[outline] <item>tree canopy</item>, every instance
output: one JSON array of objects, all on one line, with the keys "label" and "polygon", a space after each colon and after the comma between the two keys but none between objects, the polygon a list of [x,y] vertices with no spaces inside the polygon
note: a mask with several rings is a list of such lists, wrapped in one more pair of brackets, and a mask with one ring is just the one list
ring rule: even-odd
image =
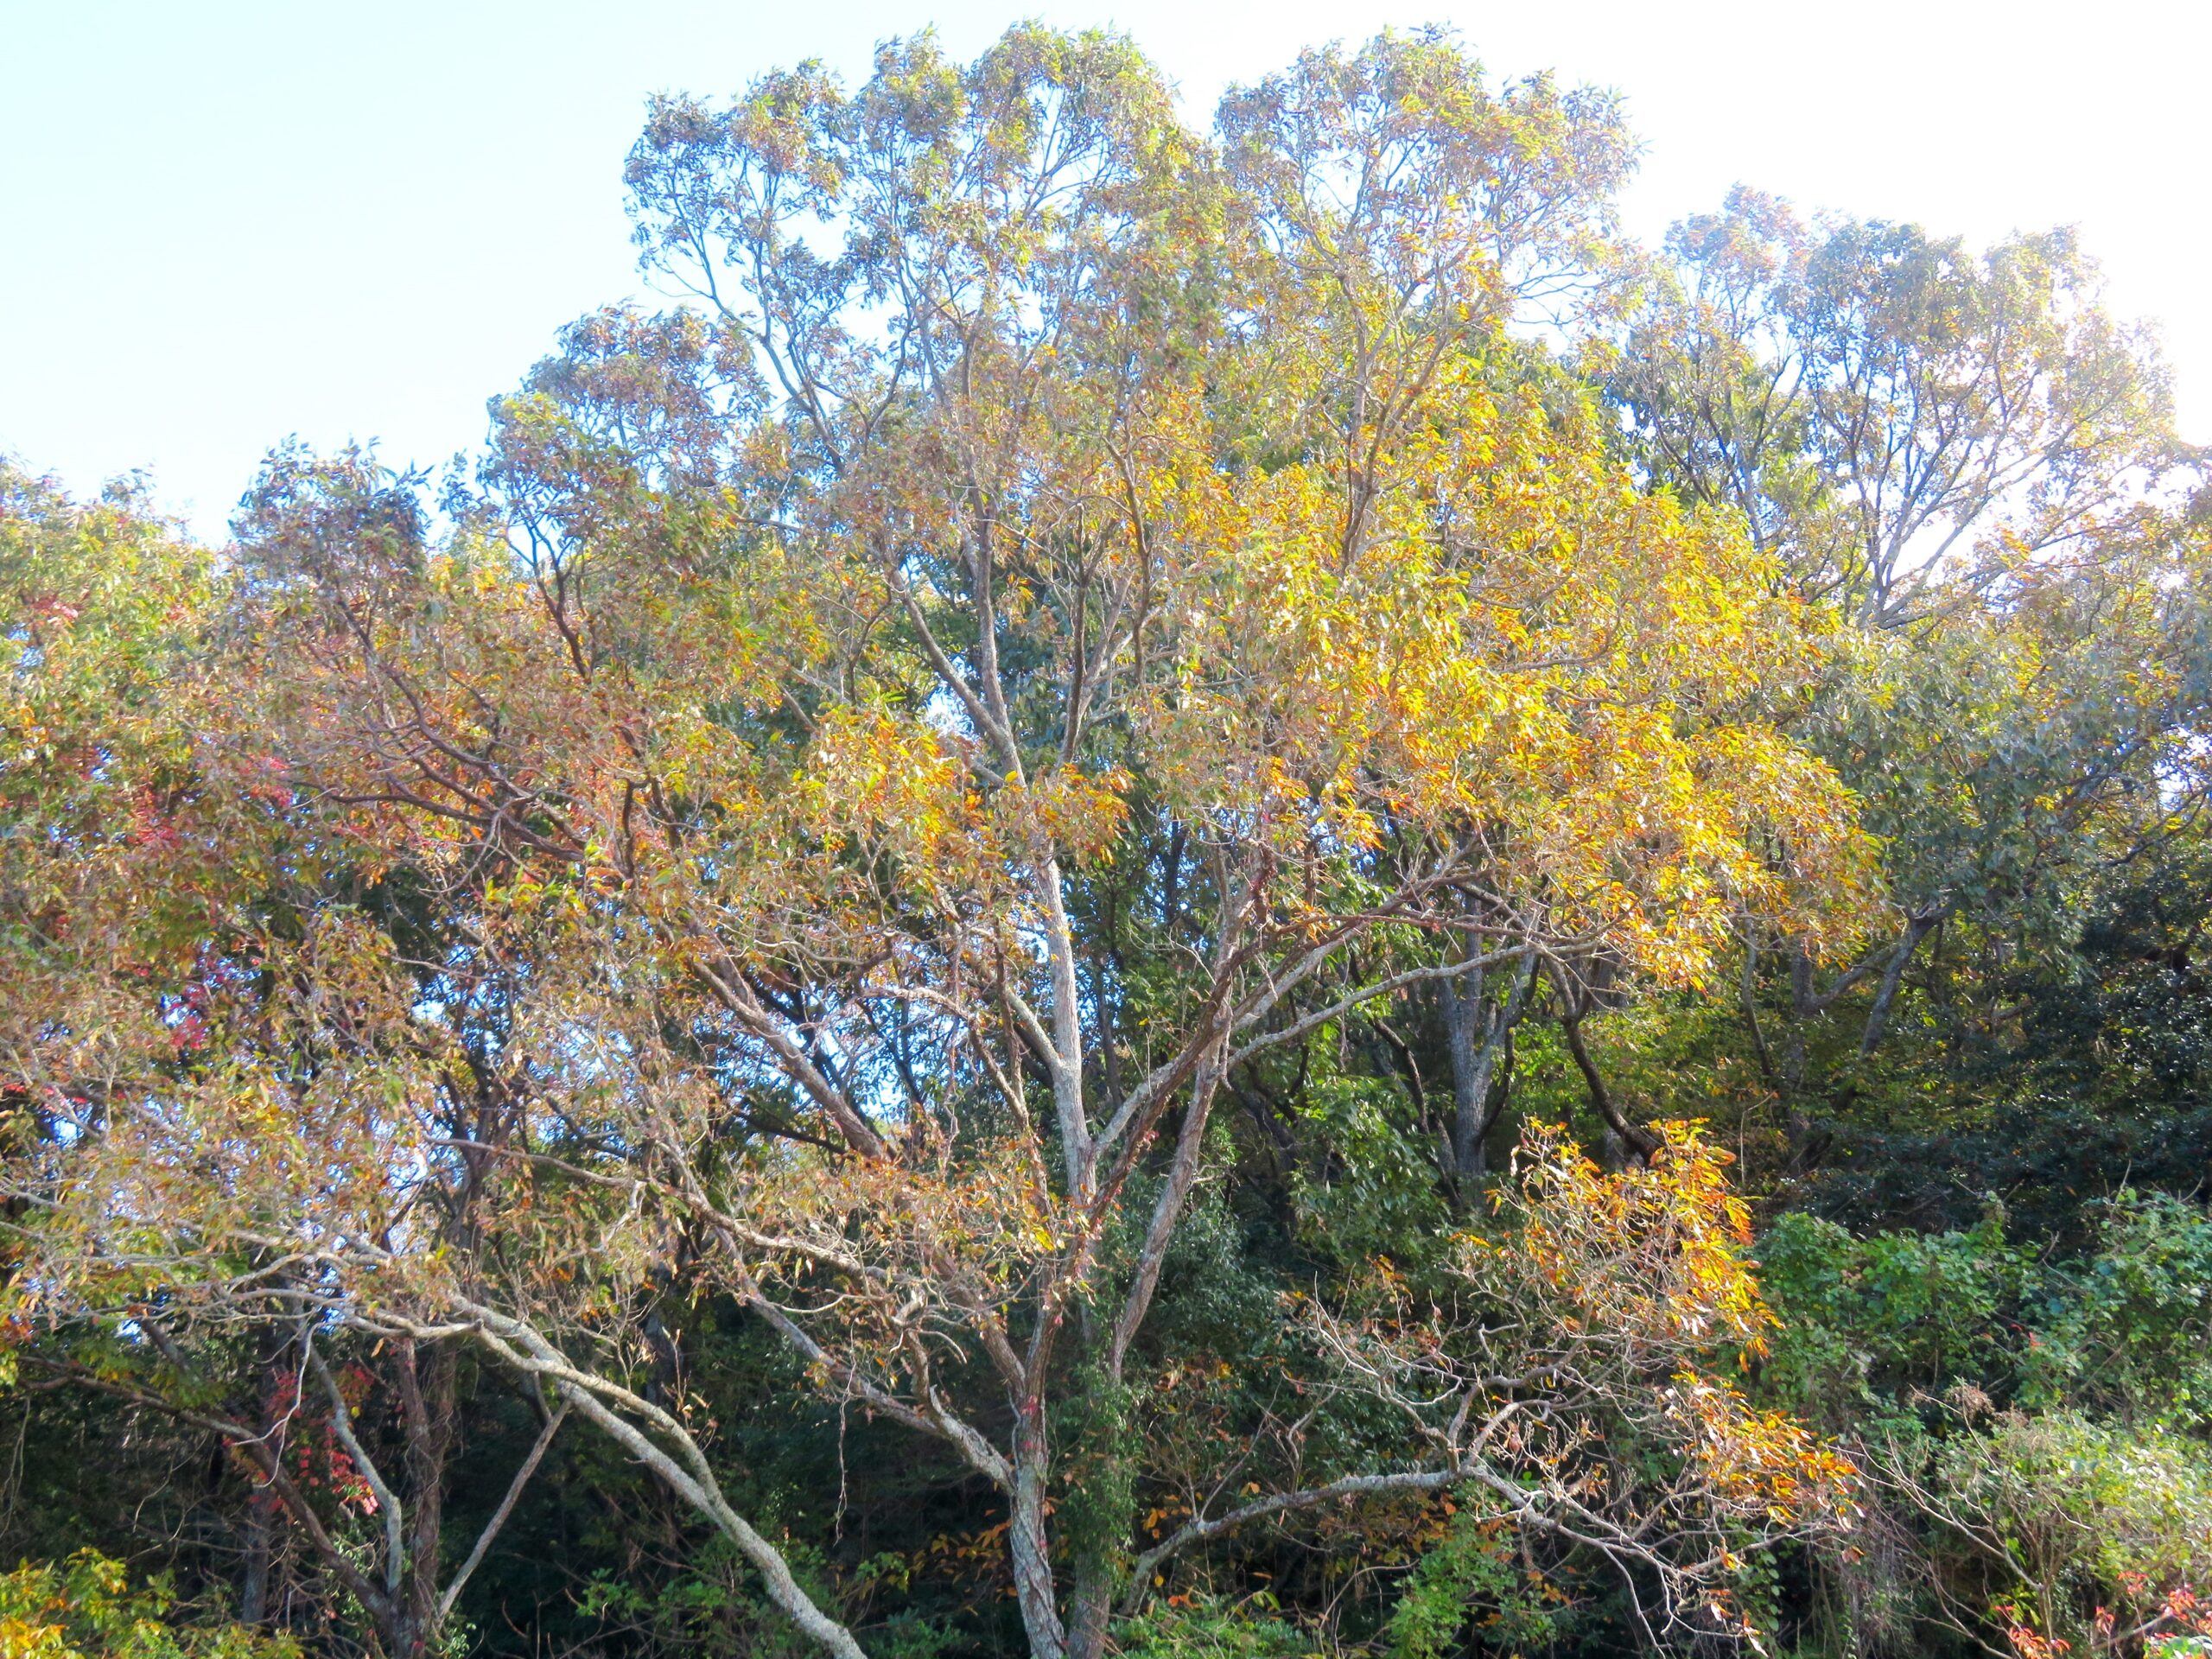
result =
[{"label": "tree canopy", "polygon": [[195,544],[124,487],[85,503],[13,464],[0,477],[0,1097],[8,1393],[24,1425],[0,1519],[34,1600],[71,1572],[129,1606],[118,1556],[189,1591],[174,1636],[157,1587],[132,1651],[579,1654],[1103,1655],[2183,1651],[2212,1636],[2212,1142],[2202,959],[2211,505],[2150,337],[2102,308],[2095,267],[2065,232],[1974,250],[1904,224],[1804,218],[1748,189],[1643,251],[1613,212],[1636,148],[1611,97],[1540,79],[1499,86],[1441,31],[1307,52],[1194,127],[1131,42],[1021,25],[969,65],[925,35],[887,45],[857,89],[805,64],[728,99],[656,99],[624,173],[640,264],[669,302],[585,316],[491,415],[484,461],[433,483],[365,449],[273,449],[219,547]]}]

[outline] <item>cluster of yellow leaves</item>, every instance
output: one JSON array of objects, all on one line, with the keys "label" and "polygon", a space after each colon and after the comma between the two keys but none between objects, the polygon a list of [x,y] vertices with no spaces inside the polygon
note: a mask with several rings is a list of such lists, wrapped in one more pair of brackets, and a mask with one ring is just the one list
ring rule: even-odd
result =
[{"label": "cluster of yellow leaves", "polygon": [[1058,849],[1077,859],[1093,859],[1106,854],[1119,836],[1129,815],[1127,796],[1133,780],[1119,767],[1092,776],[1070,767],[1056,767],[1039,778],[1003,789],[993,798],[993,810],[1009,846]]},{"label": "cluster of yellow leaves", "polygon": [[1161,422],[1142,508],[1158,519],[1148,543],[1166,565],[1164,625],[1173,676],[1148,688],[1141,728],[1168,794],[1185,813],[1246,823],[1300,854],[1355,853],[1376,846],[1384,825],[1482,842],[1493,889],[1547,912],[1556,934],[1605,937],[1635,964],[1668,983],[1700,982],[1745,911],[1771,915],[1821,955],[1840,948],[1868,907],[1872,852],[1834,773],[1779,734],[1767,709],[1817,664],[1816,641],[1733,521],[1643,493],[1605,454],[1589,410],[1557,419],[1529,394],[1501,400],[1484,385],[1472,357],[1440,374],[1400,442],[1378,446],[1372,508],[1348,524],[1344,468],[1325,458],[1246,474],[1223,469],[1196,411]]},{"label": "cluster of yellow leaves", "polygon": [[124,1564],[88,1549],[58,1565],[25,1563],[0,1577],[0,1655],[8,1659],[298,1659],[298,1646],[289,1637],[270,1635],[233,1624],[194,1626],[171,1621],[172,1598],[162,1582],[133,1590]]},{"label": "cluster of yellow leaves", "polygon": [[975,840],[982,825],[982,804],[970,784],[971,763],[963,744],[918,720],[897,715],[885,709],[842,708],[832,710],[814,738],[804,782],[814,820],[824,836],[896,855],[926,873],[943,862],[975,863]]},{"label": "cluster of yellow leaves", "polygon": [[1608,1173],[1585,1155],[1559,1125],[1532,1124],[1516,1155],[1516,1181],[1500,1185],[1495,1201],[1501,1213],[1520,1224],[1514,1246],[1537,1277],[1572,1305],[1593,1326],[1620,1334],[1656,1353],[1734,1344],[1745,1360],[1763,1354],[1777,1319],[1762,1299],[1747,1252],[1751,1239],[1750,1211],[1726,1179],[1731,1155],[1706,1141],[1697,1123],[1671,1121],[1652,1126],[1662,1143],[1649,1161]]},{"label": "cluster of yellow leaves", "polygon": [[1780,1323],[1761,1295],[1747,1251],[1751,1240],[1749,1211],[1726,1179],[1730,1155],[1707,1143],[1695,1122],[1669,1122],[1655,1126],[1662,1142],[1649,1163],[1610,1173],[1598,1168],[1555,1126],[1533,1125],[1522,1141],[1515,1181],[1501,1187],[1497,1205],[1519,1224],[1510,1243],[1475,1246],[1478,1274],[1487,1268],[1534,1283],[1573,1330],[1618,1351],[1630,1373],[1650,1376],[1670,1438],[1723,1510],[1764,1516],[1777,1525],[1847,1524],[1856,1516],[1854,1466],[1824,1440],[1783,1414],[1755,1409],[1732,1383],[1706,1373],[1703,1362],[1718,1350],[1734,1348],[1739,1365],[1766,1351],[1766,1335]]},{"label": "cluster of yellow leaves", "polygon": [[[411,1016],[406,978],[392,964],[389,941],[354,917],[340,912],[316,924],[292,950],[264,961],[275,994],[207,1007],[207,1052],[186,1071],[142,1079],[106,1103],[101,1133],[85,1138],[56,1189],[40,1247],[71,1258],[71,1291],[122,1306],[140,1296],[168,1294],[188,1305],[202,1292],[222,1295],[231,1253],[244,1241],[337,1247],[351,1240],[404,1243],[404,1217],[428,1169],[439,1042]],[[34,1297],[45,1281],[34,1275],[16,1289]]]},{"label": "cluster of yellow leaves", "polygon": [[925,1285],[935,1275],[956,1274],[963,1288],[999,1300],[1016,1294],[1038,1261],[1057,1254],[1076,1238],[1078,1225],[1050,1201],[1029,1144],[1011,1138],[992,1141],[953,1160],[867,1160],[822,1157],[805,1148],[779,1156],[749,1173],[742,1210],[755,1232],[761,1270],[771,1276],[805,1281],[823,1264],[857,1268],[859,1281]]},{"label": "cluster of yellow leaves", "polygon": [[1690,1459],[1723,1500],[1733,1506],[1761,1510],[1777,1524],[1790,1525],[1822,1514],[1847,1523],[1859,1514],[1853,1497],[1859,1474],[1854,1465],[1826,1441],[1783,1413],[1758,1411],[1731,1383],[1685,1369],[1667,1392],[1667,1403]]}]

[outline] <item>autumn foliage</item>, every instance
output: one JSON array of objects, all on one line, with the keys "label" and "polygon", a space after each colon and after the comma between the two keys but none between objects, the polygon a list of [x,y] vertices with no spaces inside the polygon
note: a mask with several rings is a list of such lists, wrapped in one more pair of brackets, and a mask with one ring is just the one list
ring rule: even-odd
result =
[{"label": "autumn foliage", "polygon": [[[1810,296],[1847,279],[1778,207],[1740,198],[1658,266],[1619,238],[1611,200],[1633,153],[1611,100],[1541,79],[1496,87],[1441,34],[1307,54],[1194,129],[1127,41],[1023,26],[969,66],[925,38],[887,45],[857,90],[802,67],[726,103],[657,99],[626,172],[642,263],[677,303],[588,316],[493,414],[487,459],[439,494],[364,453],[273,452],[219,551],[189,546],[126,499],[86,505],[11,470],[0,499],[0,1103],[10,1198],[3,1297],[23,1375],[223,1447],[247,1619],[392,1659],[449,1649],[558,1459],[690,1588],[663,1602],[610,1569],[562,1604],[628,1626],[614,1643],[1082,1658],[1213,1640],[1491,1653],[1537,1629],[1641,1649],[1776,1643],[1784,1573],[1851,1585],[1925,1469],[1802,1390],[1715,1122],[1729,1113],[1770,1197],[1811,1178],[1831,1008],[1874,1055],[1929,941],[2054,913],[2043,874],[2081,837],[2167,849],[2194,788],[2198,547],[2126,340],[2081,318],[2038,337],[2075,378],[1999,361],[1938,510],[1885,519],[1866,423],[1900,422],[1919,359],[1853,355]],[[1720,1011],[1743,1046],[1696,1055],[1704,1101],[1636,1075],[1606,1032]],[[2054,302],[2063,249],[1915,267],[1993,308]],[[855,1435],[862,1484],[912,1478],[895,1546],[849,1542]],[[2014,1605],[1940,1580],[1954,1631]],[[457,1479],[491,1413],[498,1478]],[[1776,424],[1727,424],[1763,374]],[[1908,729],[1901,715],[1967,687],[1974,703]],[[1218,1589],[1276,1599],[1217,1628]]]}]

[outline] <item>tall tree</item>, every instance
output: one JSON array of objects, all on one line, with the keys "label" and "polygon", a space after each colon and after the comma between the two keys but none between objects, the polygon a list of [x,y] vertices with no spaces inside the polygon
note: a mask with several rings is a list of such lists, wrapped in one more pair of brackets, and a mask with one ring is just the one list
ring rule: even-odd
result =
[{"label": "tall tree", "polygon": [[1649,477],[1691,500],[1734,506],[1800,591],[1842,624],[1832,671],[1795,726],[1865,800],[1866,826],[1882,836],[1897,929],[1825,982],[1785,937],[1791,1076],[1802,1080],[1805,1027],[1846,1010],[1857,1020],[1856,1055],[1873,1054],[1924,944],[1948,927],[2037,950],[2064,946],[2055,927],[2085,869],[2152,840],[2198,797],[2193,739],[2205,709],[2201,528],[2189,507],[2200,461],[2174,436],[2169,379],[2146,332],[2118,322],[2102,305],[2100,273],[2068,232],[2011,238],[1980,254],[1909,226],[1847,220],[1808,226],[1783,203],[1739,187],[1719,212],[1679,225],[1610,375]]},{"label": "tall tree", "polygon": [[[1092,1659],[1171,1556],[1241,1523],[1373,1491],[1467,1489],[1491,1520],[1602,1559],[1677,1619],[1721,1629],[1733,1554],[1830,1516],[1812,1446],[1748,1411],[1660,1405],[1644,1363],[1591,1358],[1573,1410],[1595,1414],[1608,1388],[1681,1479],[1593,1497],[1564,1440],[1521,1433],[1568,1358],[1452,1373],[1458,1414],[1143,1545],[1136,1493],[1148,1472],[1118,1414],[1169,1366],[1150,1339],[1166,1264],[1189,1227],[1225,1081],[1427,985],[1705,985],[1747,911],[1824,957],[1849,946],[1870,899],[1867,845],[1834,772],[1775,726],[1774,702],[1820,664],[1801,606],[1732,514],[1650,493],[1616,457],[1604,412],[1508,326],[1594,280],[1628,149],[1611,105],[1540,81],[1499,89],[1433,34],[1318,54],[1225,103],[1211,139],[1181,127],[1159,74],[1121,40],[1020,28],[965,67],[925,39],[889,47],[854,94],[812,67],[768,78],[728,107],[658,103],[628,173],[643,257],[695,303],[588,319],[497,416],[497,458],[434,542],[415,487],[353,457],[276,456],[241,513],[227,656],[174,738],[234,823],[200,842],[224,873],[221,958],[191,957],[194,1038],[180,1052],[149,986],[106,972],[140,1035],[86,1088],[67,976],[9,1015],[18,1085],[63,1113],[22,1180],[57,1307],[216,1320],[253,1307],[387,1344],[474,1343],[594,1424],[725,1535],[801,1632],[842,1656],[861,1644],[718,1478],[710,1435],[681,1389],[652,1388],[671,1288],[741,1306],[788,1344],[794,1386],[935,1441],[994,1494],[1030,1651]],[[1207,1452],[1209,1493],[1251,1465],[1233,1444]],[[1316,1369],[1344,1351],[1284,1324]],[[1682,1555],[1659,1520],[1699,1513]],[[1577,1164],[1561,1190],[1608,1191]]]}]

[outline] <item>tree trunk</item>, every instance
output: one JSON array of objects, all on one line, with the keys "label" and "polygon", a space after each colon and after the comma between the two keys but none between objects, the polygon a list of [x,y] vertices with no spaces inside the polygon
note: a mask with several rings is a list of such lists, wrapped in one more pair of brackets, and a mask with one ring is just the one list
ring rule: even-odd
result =
[{"label": "tree trunk", "polygon": [[1584,1077],[1592,1103],[1611,1135],[1641,1160],[1648,1160],[1660,1143],[1649,1132],[1626,1121],[1611,1098],[1602,1077],[1588,1052],[1580,1032],[1585,1013],[1579,1010],[1560,1024],[1571,1054]]},{"label": "tree trunk", "polygon": [[240,1595],[240,1622],[250,1627],[263,1627],[270,1621],[271,1582],[276,1519],[276,1498],[266,1486],[256,1486],[248,1497],[246,1507],[245,1561]]},{"label": "tree trunk", "polygon": [[1014,1484],[1008,1541],[1019,1607],[1033,1659],[1067,1659],[1068,1643],[1058,1611],[1045,1511],[1050,1453],[1042,1399],[1033,1391],[1015,1402]]},{"label": "tree trunk", "polygon": [[1441,997],[1453,1084],[1454,1115],[1450,1147],[1452,1166],[1446,1172],[1467,1200],[1476,1182],[1486,1173],[1486,1139],[1504,1102],[1494,1085],[1501,1057],[1508,1052],[1513,1030],[1524,1010],[1535,973],[1533,956],[1516,973],[1504,996],[1497,999],[1488,995],[1485,974],[1478,969],[1442,987]]},{"label": "tree trunk", "polygon": [[1116,1584],[1111,1564],[1098,1551],[1089,1552],[1075,1564],[1066,1637],[1068,1659],[1101,1659],[1105,1649]]},{"label": "tree trunk", "polygon": [[1862,1059],[1871,1055],[1885,1034],[1894,1000],[1903,974],[1919,945],[1941,921],[1945,912],[1935,911],[1912,916],[1903,936],[1886,965],[1864,1030],[1858,1052]]},{"label": "tree trunk", "polygon": [[404,1465],[410,1510],[404,1575],[393,1603],[393,1659],[423,1659],[437,1645],[441,1619],[441,1553],[442,1519],[442,1478],[453,1440],[456,1410],[456,1357],[449,1344],[437,1343],[425,1356],[410,1339],[399,1342],[395,1361],[405,1439]]},{"label": "tree trunk", "polygon": [[1477,968],[1456,981],[1446,980],[1441,988],[1441,998],[1453,1088],[1454,1114],[1451,1141],[1452,1168],[1448,1173],[1464,1192],[1481,1173],[1481,1118],[1487,1095],[1487,1073],[1491,1061],[1490,1024],[1484,972]]},{"label": "tree trunk", "polygon": [[[272,1622],[275,1613],[274,1579],[279,1533],[283,1525],[282,1503],[272,1482],[256,1479],[247,1498],[243,1576],[240,1589],[240,1620],[247,1627],[263,1627]],[[277,1414],[276,1381],[290,1344],[289,1334],[282,1326],[270,1325],[261,1334],[259,1373],[262,1406],[256,1427],[266,1436],[275,1430]]]}]

